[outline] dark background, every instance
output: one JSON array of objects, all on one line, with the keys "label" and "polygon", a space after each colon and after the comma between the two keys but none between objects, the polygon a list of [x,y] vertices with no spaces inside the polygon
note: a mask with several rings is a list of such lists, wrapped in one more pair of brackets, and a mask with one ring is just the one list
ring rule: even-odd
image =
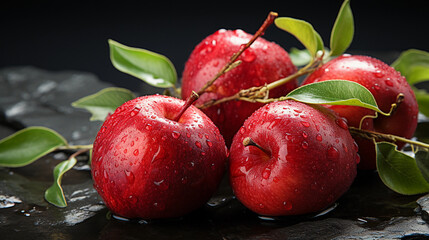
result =
[{"label": "dark background", "polygon": [[[206,37],[220,28],[231,29],[239,28],[253,34],[262,23],[269,11],[277,11],[279,15],[299,18],[310,22],[321,35],[328,47],[331,29],[342,1],[285,1],[271,2],[258,0],[238,3],[231,1],[200,1],[190,4],[177,1],[124,1],[89,2],[75,1],[17,1],[3,2],[0,11],[0,67],[30,65],[53,71],[64,70],[77,70],[91,72],[98,76],[101,80],[111,82],[118,86],[126,87],[136,90],[145,85],[139,80],[117,71],[110,63],[107,39],[111,38],[126,45],[143,48],[163,54],[172,60],[180,77],[186,60],[196,44]],[[400,1],[352,0],[351,5],[355,20],[355,36],[350,50],[377,52],[401,51],[411,48],[415,48],[429,51],[429,30],[428,19],[429,1],[417,0]],[[271,25],[264,37],[279,44],[288,50],[292,47],[303,48],[293,37]]]}]

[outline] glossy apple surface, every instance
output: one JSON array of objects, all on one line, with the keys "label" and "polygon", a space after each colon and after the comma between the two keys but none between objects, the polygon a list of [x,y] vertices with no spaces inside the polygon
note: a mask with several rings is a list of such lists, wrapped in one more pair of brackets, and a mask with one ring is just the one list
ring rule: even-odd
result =
[{"label": "glossy apple surface", "polygon": [[[363,129],[400,136],[410,139],[413,135],[417,126],[418,106],[415,96],[410,86],[406,80],[398,71],[381,61],[377,59],[366,56],[354,55],[343,55],[323,65],[310,75],[307,78],[302,84],[306,84],[328,80],[339,79],[347,80],[359,83],[365,87],[373,94],[380,109],[386,113],[390,111],[391,105],[396,102],[397,97],[401,92],[404,96],[404,99],[394,113],[389,117],[380,115],[375,119],[369,118],[364,121],[362,125]],[[350,126],[359,127],[360,122],[363,117],[369,115],[374,115],[374,112],[360,107],[342,106],[327,106],[347,119]],[[359,147],[359,153],[361,157],[361,162],[358,168],[367,169],[376,169],[375,145],[370,141],[356,137]],[[398,144],[400,149],[404,144]]]},{"label": "glossy apple surface", "polygon": [[[283,48],[276,44],[268,41],[262,38],[258,38],[238,59],[242,61],[240,65],[222,76],[209,88],[209,92],[204,94],[197,100],[196,105],[199,105],[211,100],[217,100],[235,94],[241,90],[256,86],[262,86],[266,84],[288,76],[297,71],[296,68],[292,63],[287,52]],[[186,99],[190,95],[193,90],[198,91],[205,85],[207,81],[211,80],[228,61],[232,55],[251,39],[252,35],[248,34],[241,30],[228,31],[226,30],[220,30],[206,38],[196,46],[185,65],[182,77],[182,99]],[[245,119],[263,104],[238,101],[230,101],[203,110],[213,121],[219,128],[221,133],[224,137],[228,147],[229,146],[235,134],[242,125]],[[293,80],[283,86],[270,91],[270,97],[278,97],[283,96],[292,90],[297,87],[297,81]]]},{"label": "glossy apple surface", "polygon": [[[344,118],[340,118],[332,111],[321,106],[314,107],[294,101],[283,101],[269,104],[262,107],[249,117],[235,137],[231,147],[230,158],[230,182],[236,196],[246,207],[259,214],[267,216],[278,216],[304,214],[320,211],[331,205],[344,193],[348,190],[356,175],[357,163],[359,159],[357,152],[357,146],[347,129],[347,124]],[[244,146],[243,141],[249,137],[263,149],[253,146]]]},{"label": "glossy apple surface", "polygon": [[185,214],[202,206],[212,195],[217,188],[226,167],[227,150],[223,139],[218,129],[206,115],[193,106],[189,107],[177,122],[173,120],[185,102],[175,98],[157,95],[137,98],[127,102],[117,109],[103,124],[94,143],[91,169],[95,188],[103,199],[107,207],[114,213],[123,217],[148,219],[177,217]]}]

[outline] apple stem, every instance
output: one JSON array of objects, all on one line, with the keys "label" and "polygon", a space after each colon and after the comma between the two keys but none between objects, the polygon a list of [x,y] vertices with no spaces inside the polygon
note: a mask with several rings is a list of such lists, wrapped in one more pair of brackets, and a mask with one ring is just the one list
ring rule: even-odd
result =
[{"label": "apple stem", "polygon": [[250,137],[246,137],[243,141],[243,145],[246,147],[249,146],[253,146],[258,148],[268,155],[270,156],[271,154],[272,153],[267,150],[263,148],[258,144],[251,138]]},{"label": "apple stem", "polygon": [[359,128],[349,127],[349,130],[351,134],[357,136],[365,138],[370,140],[377,139],[375,140],[380,140],[392,142],[402,142],[407,143],[413,146],[422,147],[428,149],[429,149],[429,144],[426,144],[422,142],[416,141],[411,140],[406,138],[394,135],[381,133],[368,130],[360,129]]},{"label": "apple stem", "polygon": [[178,122],[181,117],[186,110],[199,98],[199,95],[194,91],[193,90],[190,96],[189,96],[184,104],[181,108],[180,111],[173,120],[174,121]]}]

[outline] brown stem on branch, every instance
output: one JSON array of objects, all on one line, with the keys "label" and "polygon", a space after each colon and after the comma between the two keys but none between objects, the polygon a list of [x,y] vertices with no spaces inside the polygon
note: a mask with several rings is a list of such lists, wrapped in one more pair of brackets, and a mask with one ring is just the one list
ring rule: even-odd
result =
[{"label": "brown stem on branch", "polygon": [[429,144],[423,143],[424,142],[415,141],[402,137],[394,135],[381,133],[368,130],[360,129],[352,127],[349,127],[349,130],[352,135],[361,137],[366,139],[373,140],[373,139],[382,141],[395,142],[401,142],[410,144],[410,145],[424,148],[429,149]]}]

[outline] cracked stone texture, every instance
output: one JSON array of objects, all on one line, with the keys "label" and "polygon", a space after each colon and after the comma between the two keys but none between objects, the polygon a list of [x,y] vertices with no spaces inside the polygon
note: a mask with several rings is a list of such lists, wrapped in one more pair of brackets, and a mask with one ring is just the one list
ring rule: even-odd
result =
[{"label": "cracked stone texture", "polygon": [[[35,239],[228,239],[429,239],[429,196],[403,196],[395,193],[385,187],[375,172],[361,172],[349,191],[331,208],[319,214],[271,219],[260,217],[249,211],[234,198],[226,180],[222,183],[219,191],[206,206],[183,218],[160,221],[146,221],[142,220],[124,221],[111,216],[92,186],[92,182],[86,159],[80,159],[78,165],[72,170],[66,173],[63,179],[63,187],[69,206],[65,208],[57,208],[47,203],[43,197],[43,193],[52,183],[52,171],[56,164],[68,158],[68,152],[56,152],[48,155],[25,167],[19,168],[0,168],[0,236],[7,236],[7,239],[22,239],[29,236]],[[91,144],[102,122],[89,122],[90,114],[83,110],[71,108],[70,103],[80,98],[96,92],[111,85],[100,81],[90,73],[70,71],[51,72],[31,67],[0,68],[0,139],[21,128],[29,126],[46,126],[59,132],[73,144]],[[420,123],[420,132],[427,128],[426,123]]]}]

